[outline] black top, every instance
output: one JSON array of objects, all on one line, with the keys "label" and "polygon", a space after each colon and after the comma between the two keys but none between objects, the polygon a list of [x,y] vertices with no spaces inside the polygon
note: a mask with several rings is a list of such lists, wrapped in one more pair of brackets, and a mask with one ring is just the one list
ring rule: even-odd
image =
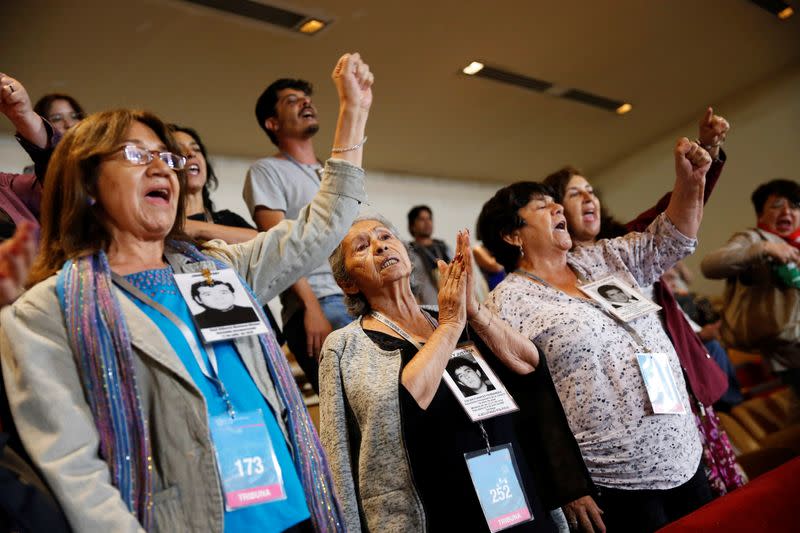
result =
[{"label": "black top", "polygon": [[195,319],[200,328],[208,328],[255,322],[259,320],[253,308],[234,305],[231,309],[224,311],[208,308],[195,316]]},{"label": "black top", "polygon": [[[590,479],[555,392],[546,364],[542,362],[537,370],[527,376],[515,376],[501,364],[471,329],[468,335],[520,406],[521,412],[496,417],[483,421],[492,446],[511,443],[534,520],[517,526],[509,531],[556,531],[546,509],[553,509],[593,491]],[[446,384],[442,381],[427,410],[422,410],[408,391],[399,384],[402,428],[416,489],[422,500],[430,531],[487,531],[488,527],[466,465],[464,453],[486,449],[477,423],[472,422]],[[382,350],[401,350],[403,367],[411,360],[418,350],[410,342],[376,331],[364,331]],[[546,398],[541,407],[531,403],[532,397]],[[533,394],[523,389],[542,389]]]},{"label": "black top", "polygon": [[[210,213],[214,224],[243,228],[255,229],[252,225],[247,222],[243,217],[229,210],[222,210]],[[205,216],[202,212],[187,216],[188,219],[198,221],[205,221]]]}]

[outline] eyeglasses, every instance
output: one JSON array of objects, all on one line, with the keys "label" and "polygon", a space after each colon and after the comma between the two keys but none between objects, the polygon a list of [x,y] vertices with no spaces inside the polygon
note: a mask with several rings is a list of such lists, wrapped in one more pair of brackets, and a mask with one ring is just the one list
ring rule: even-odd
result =
[{"label": "eyeglasses", "polygon": [[186,157],[175,154],[171,152],[161,152],[157,150],[148,150],[132,145],[126,145],[118,149],[122,151],[125,159],[129,162],[136,165],[148,165],[157,157],[165,163],[173,170],[182,170],[186,163]]},{"label": "eyeglasses", "polygon": [[84,114],[79,112],[71,112],[73,113],[62,114],[60,113],[52,115],[48,117],[49,122],[54,123],[58,123],[65,122],[68,117],[75,121],[79,121],[84,118]]}]

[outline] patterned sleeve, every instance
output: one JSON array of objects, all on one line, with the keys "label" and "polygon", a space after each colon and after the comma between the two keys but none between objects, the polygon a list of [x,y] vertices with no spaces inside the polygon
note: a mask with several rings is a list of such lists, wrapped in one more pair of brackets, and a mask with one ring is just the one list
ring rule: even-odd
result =
[{"label": "patterned sleeve", "polygon": [[586,253],[590,254],[599,248],[619,257],[640,286],[649,286],[659,279],[664,272],[680,260],[694,252],[698,240],[683,235],[663,212],[642,233],[630,233],[624,236],[600,242],[597,247],[585,247]]}]

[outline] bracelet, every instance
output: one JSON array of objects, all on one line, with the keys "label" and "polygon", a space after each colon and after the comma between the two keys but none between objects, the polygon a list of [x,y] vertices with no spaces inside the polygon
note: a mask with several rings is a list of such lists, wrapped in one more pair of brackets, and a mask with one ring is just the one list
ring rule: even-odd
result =
[{"label": "bracelet", "polygon": [[360,143],[347,147],[335,147],[331,148],[331,153],[339,153],[357,150],[363,146],[367,141],[368,137],[366,135]]},{"label": "bracelet", "polygon": [[701,140],[699,138],[694,141],[698,144],[698,145],[707,151],[708,151],[715,148],[719,148],[722,144],[722,142],[719,143],[714,145],[707,144],[703,144]]}]

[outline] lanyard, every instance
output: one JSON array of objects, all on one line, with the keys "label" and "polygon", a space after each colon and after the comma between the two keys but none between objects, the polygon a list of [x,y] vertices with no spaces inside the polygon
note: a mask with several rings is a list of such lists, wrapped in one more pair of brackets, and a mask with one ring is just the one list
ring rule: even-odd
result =
[{"label": "lanyard", "polygon": [[[384,315],[374,310],[371,312],[371,316],[394,331],[404,339],[413,345],[419,350],[423,347],[419,342],[414,339],[404,330],[398,325]],[[491,446],[488,436],[482,421],[478,423],[481,434],[486,444],[486,450],[488,454],[491,454],[490,450]],[[426,312],[423,312],[429,322],[434,328],[438,327],[438,322]]]},{"label": "lanyard", "polygon": [[[377,311],[372,311],[371,316],[394,331],[404,339],[416,347],[418,350],[422,348],[422,344],[417,341],[413,338],[404,330],[390,319]],[[438,327],[438,323],[426,312],[423,311],[423,313],[433,328]]]},{"label": "lanyard", "polygon": [[188,344],[199,367],[204,376],[216,384],[231,418],[235,418],[236,412],[223,382],[219,377],[217,361],[213,345],[209,344],[204,345],[211,367],[211,371],[206,365],[196,338],[189,326],[170,310],[150,297],[123,277],[112,272],[112,279],[116,284],[143,303],[153,308],[174,324],[179,330]]},{"label": "lanyard", "polygon": [[[634,328],[605,309],[594,303],[583,299],[579,299],[590,305],[594,308],[599,310],[623,327],[628,334],[641,351],[645,352],[649,352],[642,338]],[[555,291],[563,292],[542,278],[535,274],[518,268],[514,273],[522,276],[526,276]],[[583,284],[587,281],[582,275],[576,272],[578,278]]]},{"label": "lanyard", "polygon": [[321,174],[322,170],[321,168],[315,169],[315,172],[313,173],[305,166],[304,166],[292,156],[285,151],[281,151],[281,154],[301,170],[306,176],[310,177],[315,184],[319,185],[323,176]]}]

